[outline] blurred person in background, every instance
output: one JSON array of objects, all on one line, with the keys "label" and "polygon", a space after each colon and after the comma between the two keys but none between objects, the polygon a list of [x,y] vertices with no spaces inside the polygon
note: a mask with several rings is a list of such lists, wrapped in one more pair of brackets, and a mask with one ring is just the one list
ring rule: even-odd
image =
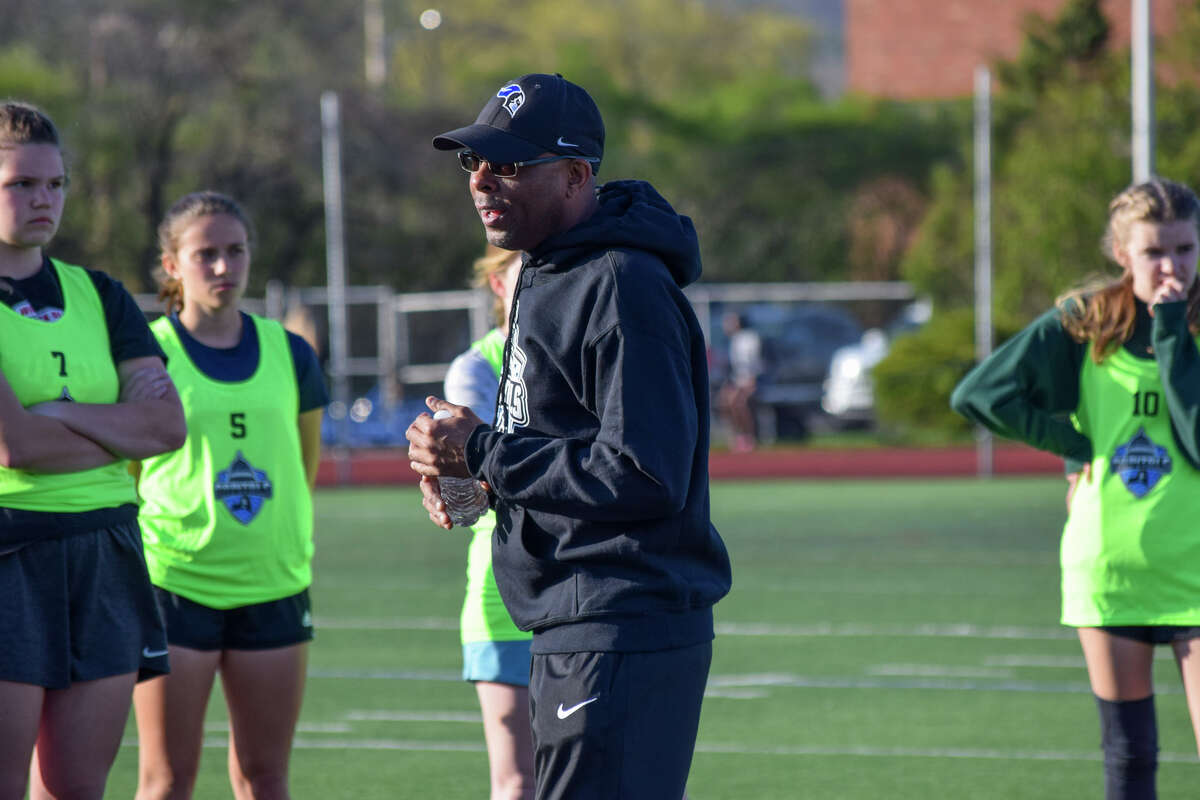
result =
[{"label": "blurred person in background", "polygon": [[997,433],[1065,457],[1069,465],[1068,518],[1061,543],[1062,623],[1077,629],[1100,716],[1107,800],[1154,798],[1158,746],[1152,670],[1155,645],[1170,644],[1181,674],[1198,747],[1200,743],[1200,535],[1194,522],[1200,515],[1200,355],[1195,338],[1200,330],[1200,286],[1197,282],[1200,202],[1190,188],[1166,179],[1154,179],[1123,191],[1111,200],[1103,250],[1122,268],[1120,277],[1065,293],[1055,306],[970,372],[955,390],[951,402],[956,411]]},{"label": "blurred person in background", "polygon": [[46,113],[22,101],[1,101],[0,106],[0,584],[6,593],[0,607],[0,799],[23,799],[31,776],[33,798],[100,799],[120,744],[136,680],[167,671],[167,647],[144,561],[133,482],[126,461],[179,448],[186,432],[179,398],[164,366],[164,357],[134,300],[120,283],[101,272],[69,265],[45,254],[61,223],[68,182],[58,131]]},{"label": "blurred person in background", "polygon": [[228,771],[236,799],[288,798],[288,765],[305,683],[308,643],[313,636],[309,593],[313,547],[312,495],[319,461],[321,415],[329,396],[312,346],[277,323],[240,310],[251,262],[252,225],[236,201],[216,192],[195,192],[176,201],[160,224],[161,290],[167,313],[151,325],[168,358],[169,371],[179,388],[190,430],[185,445],[174,453],[142,460],[139,465],[140,518],[151,578],[166,625],[172,673],[140,685],[134,694],[139,742],[139,800],[191,798],[200,760],[206,710],[216,673],[220,672],[230,720]]},{"label": "blurred person in background", "polygon": [[726,312],[722,318],[722,327],[728,339],[729,354],[727,375],[718,393],[718,404],[730,429],[730,447],[735,452],[747,452],[753,450],[757,444],[755,417],[755,401],[759,380],[764,371],[761,336],[747,325],[744,316],[736,312]]},{"label": "blurred person in background", "polygon": [[[473,527],[474,534],[469,545],[466,594],[460,618],[464,679],[475,685],[483,717],[490,772],[491,800],[531,800],[534,795],[533,747],[529,713],[530,634],[517,628],[503,605],[492,569],[492,537],[496,519],[494,511],[488,511]],[[486,424],[493,422],[509,322],[512,295],[521,266],[521,254],[488,245],[485,254],[474,263],[475,284],[488,287],[496,297],[495,312],[497,326],[452,362],[446,375],[444,388],[446,401],[470,408]]]},{"label": "blurred person in background", "polygon": [[538,799],[670,800],[684,796],[712,654],[713,606],[731,587],[729,556],[709,517],[709,386],[704,335],[682,288],[700,277],[701,263],[695,228],[644,181],[613,181],[597,187],[595,175],[603,154],[604,125],[588,92],[558,75],[530,74],[501,85],[472,124],[434,138],[435,148],[456,150],[489,243],[506,250],[527,252],[514,296],[496,420],[488,426],[468,408],[430,397],[429,409],[451,411],[447,419],[420,414],[407,431],[413,468],[420,474],[424,505],[436,525],[452,527],[435,480],[440,475],[477,478],[490,490],[497,518],[492,567],[505,604],[520,629],[533,631],[530,698]]},{"label": "blurred person in background", "polygon": [[322,355],[322,346],[320,328],[315,314],[309,306],[297,303],[290,306],[284,316],[282,322],[286,330],[299,336],[306,341],[316,354],[319,361]]}]

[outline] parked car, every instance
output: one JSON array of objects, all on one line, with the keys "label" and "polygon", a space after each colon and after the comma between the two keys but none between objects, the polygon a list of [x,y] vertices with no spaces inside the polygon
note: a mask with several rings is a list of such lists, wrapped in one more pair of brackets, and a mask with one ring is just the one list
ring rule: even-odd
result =
[{"label": "parked car", "polygon": [[[728,310],[742,314],[746,325],[759,333],[762,339],[764,368],[755,400],[759,441],[770,442],[777,438],[801,438],[807,434],[810,417],[821,410],[822,384],[835,351],[846,345],[858,342],[862,334],[862,327],[854,317],[836,306],[815,304],[754,303],[750,304],[714,304],[712,319],[719,320]],[[710,370],[715,389],[725,380],[728,368],[728,339],[718,325],[714,325],[710,337]]]},{"label": "parked car", "polygon": [[858,342],[839,348],[832,356],[827,377],[824,381],[821,408],[841,427],[870,426],[874,421],[874,396],[871,369],[889,353],[891,343],[896,337],[920,327],[930,318],[932,307],[928,301],[921,300],[906,306],[892,323],[884,329],[875,328],[865,331]]},{"label": "parked car", "polygon": [[823,385],[822,409],[843,427],[869,425],[873,420],[874,399],[871,369],[888,354],[890,341],[886,332],[878,327],[866,331],[859,342],[841,348],[833,355],[828,376]]}]

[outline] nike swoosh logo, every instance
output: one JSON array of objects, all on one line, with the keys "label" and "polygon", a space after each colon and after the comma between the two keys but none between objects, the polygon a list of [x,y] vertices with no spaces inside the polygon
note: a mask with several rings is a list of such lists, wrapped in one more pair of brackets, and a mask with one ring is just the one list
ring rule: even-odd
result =
[{"label": "nike swoosh logo", "polygon": [[596,701],[599,697],[594,697],[569,707],[571,708],[564,708],[561,702],[557,709],[557,715],[560,720],[567,718],[583,707],[591,703]]},{"label": "nike swoosh logo", "polygon": [[560,136],[557,141],[557,146],[564,147],[570,147],[579,148],[579,145],[569,142],[565,140]]},{"label": "nike swoosh logo", "polygon": [[152,650],[148,647],[144,647],[141,655],[145,658],[150,659],[162,657],[168,655],[168,649],[156,650]]}]

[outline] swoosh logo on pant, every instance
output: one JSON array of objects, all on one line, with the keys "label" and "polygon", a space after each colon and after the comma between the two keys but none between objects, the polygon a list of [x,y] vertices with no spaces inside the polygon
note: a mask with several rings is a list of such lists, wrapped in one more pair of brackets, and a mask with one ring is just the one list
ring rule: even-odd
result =
[{"label": "swoosh logo on pant", "polygon": [[564,708],[561,702],[556,710],[557,716],[560,720],[567,718],[583,707],[591,703],[596,701],[599,697],[594,697],[569,707],[571,708]]}]

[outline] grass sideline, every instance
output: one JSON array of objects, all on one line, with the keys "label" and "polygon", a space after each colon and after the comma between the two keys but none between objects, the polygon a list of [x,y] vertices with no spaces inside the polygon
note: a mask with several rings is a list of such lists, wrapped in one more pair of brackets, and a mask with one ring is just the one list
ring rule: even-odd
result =
[{"label": "grass sideline", "polygon": [[[735,590],[716,608],[719,630],[689,789],[691,800],[964,798],[996,800],[1101,796],[1097,718],[1076,640],[1058,624],[1057,538],[1064,516],[1061,477],[975,479],[718,482],[713,487],[713,517],[731,549]],[[317,495],[317,563],[313,597],[319,635],[311,650],[309,683],[291,770],[294,799],[486,798],[487,768],[474,692],[458,679],[460,660],[456,625],[465,568],[466,535],[440,532],[425,521],[412,487],[321,491]],[[1156,663],[1161,756],[1160,797],[1192,797],[1200,772],[1178,676],[1165,651]],[[211,706],[197,800],[230,797],[224,763],[225,715],[218,688]],[[136,777],[135,730],[131,721],[105,797],[132,798]]]}]

